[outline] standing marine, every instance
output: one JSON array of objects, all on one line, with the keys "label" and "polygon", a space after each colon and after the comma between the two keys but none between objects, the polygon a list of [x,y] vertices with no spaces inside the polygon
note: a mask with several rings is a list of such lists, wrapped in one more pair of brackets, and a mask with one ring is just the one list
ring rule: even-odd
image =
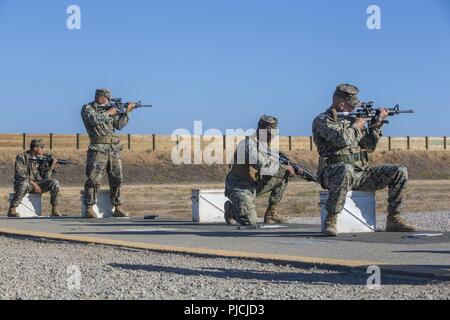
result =
[{"label": "standing marine", "polygon": [[285,190],[288,184],[290,176],[297,174],[292,166],[281,164],[279,160],[279,151],[271,148],[271,143],[272,139],[277,133],[278,121],[275,117],[263,115],[259,121],[256,135],[249,137],[240,142],[234,155],[234,160],[229,173],[226,178],[225,189],[225,194],[230,200],[225,203],[225,221],[229,224],[256,225],[258,217],[255,204],[256,197],[270,192],[269,205],[266,211],[263,223],[270,224],[286,223],[285,219],[277,213],[277,206],[281,201]]},{"label": "standing marine", "polygon": [[52,208],[51,217],[59,217],[58,207],[59,185],[58,180],[54,179],[53,175],[56,169],[57,161],[52,155],[45,150],[45,145],[41,139],[32,139],[29,150],[17,155],[15,162],[14,189],[15,193],[9,207],[8,213],[8,217],[20,217],[16,210],[23,198],[29,193],[40,194],[50,192],[50,200]]},{"label": "standing marine", "polygon": [[325,221],[324,234],[331,236],[337,235],[337,217],[344,208],[347,193],[352,190],[367,191],[373,191],[388,188],[388,211],[386,231],[391,232],[410,232],[416,230],[411,226],[407,225],[400,214],[408,178],[408,172],[406,167],[401,165],[373,165],[369,160],[369,154],[375,150],[382,134],[383,121],[388,115],[388,110],[380,107],[377,121],[373,123],[368,123],[368,119],[360,118],[352,119],[338,117],[338,112],[350,112],[363,105],[357,97],[359,89],[351,84],[340,84],[334,93],[332,106],[314,120],[312,129],[314,141],[317,147],[320,156],[319,161],[318,175],[323,188],[329,190],[329,197],[326,203],[327,216]]},{"label": "standing marine", "polygon": [[111,91],[107,89],[97,89],[95,95],[95,101],[83,106],[81,114],[83,122],[89,136],[90,142],[87,154],[86,175],[87,177],[84,189],[85,217],[90,218],[97,218],[93,208],[97,201],[101,182],[106,171],[109,181],[111,201],[114,207],[114,217],[128,217],[127,213],[123,211],[120,196],[123,177],[121,154],[123,147],[115,133],[116,130],[121,130],[128,124],[130,114],[135,107],[135,103],[128,103],[126,112],[120,115],[117,108],[111,107],[110,103],[112,98]]}]

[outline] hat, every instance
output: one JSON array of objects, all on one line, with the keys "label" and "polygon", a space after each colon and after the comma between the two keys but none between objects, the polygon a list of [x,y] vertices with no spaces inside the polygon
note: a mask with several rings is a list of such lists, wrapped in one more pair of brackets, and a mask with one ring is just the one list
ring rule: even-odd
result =
[{"label": "hat", "polygon": [[107,89],[97,89],[95,95],[96,97],[103,96],[109,99],[110,100],[112,96],[111,90]]},{"label": "hat", "polygon": [[278,119],[272,116],[263,115],[260,119],[258,124],[258,128],[261,129],[277,129],[278,125]]},{"label": "hat", "polygon": [[357,94],[359,93],[359,89],[355,86],[348,84],[342,84],[338,85],[334,94],[334,95],[339,97],[343,99],[348,102],[348,103],[354,107],[360,107],[362,104],[360,100],[358,99]]},{"label": "hat", "polygon": [[37,147],[41,148],[45,148],[45,145],[41,139],[32,139],[30,145],[30,149],[33,149]]}]

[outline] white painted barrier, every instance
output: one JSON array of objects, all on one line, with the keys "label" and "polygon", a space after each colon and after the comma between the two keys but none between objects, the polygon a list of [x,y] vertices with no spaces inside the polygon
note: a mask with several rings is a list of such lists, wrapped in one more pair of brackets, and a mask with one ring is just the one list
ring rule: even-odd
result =
[{"label": "white painted barrier", "polygon": [[[109,218],[113,216],[114,208],[111,201],[110,196],[110,191],[108,190],[100,190],[98,195],[97,204],[93,206],[94,211],[96,214],[98,218]],[[84,191],[81,191],[81,217],[85,217]]]},{"label": "white painted barrier", "polygon": [[224,196],[225,190],[223,189],[210,189],[208,190],[192,189],[192,216],[193,222],[202,223],[210,223],[225,222],[224,217],[224,204],[228,199]]},{"label": "white painted barrier", "polygon": [[[373,192],[352,191],[347,194],[346,202],[343,211],[338,215],[337,224],[337,233],[359,233],[376,232],[376,204],[375,193]],[[324,222],[327,215],[327,211],[325,205],[329,193],[326,191],[320,193],[321,215],[321,227],[323,232],[324,226]]]},{"label": "white painted barrier", "polygon": [[[27,218],[40,217],[42,214],[42,199],[40,194],[27,194],[22,200],[20,204],[16,209],[16,211],[18,214],[20,218]],[[9,203],[11,202],[14,196],[14,193],[10,193],[9,196]]]}]

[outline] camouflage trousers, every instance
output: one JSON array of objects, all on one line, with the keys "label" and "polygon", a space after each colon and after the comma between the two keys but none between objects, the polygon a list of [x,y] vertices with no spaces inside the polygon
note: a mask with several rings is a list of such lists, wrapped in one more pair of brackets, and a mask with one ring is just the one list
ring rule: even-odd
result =
[{"label": "camouflage trousers", "polygon": [[232,211],[234,219],[241,225],[256,225],[258,217],[255,204],[256,197],[270,192],[269,205],[276,205],[281,202],[285,190],[289,181],[289,176],[285,174],[285,169],[280,170],[281,175],[272,177],[270,176],[265,176],[257,182],[253,182],[230,173],[226,179],[225,194],[232,203]]},{"label": "camouflage trousers", "polygon": [[[37,183],[41,189],[43,193],[50,192],[50,197],[51,195],[50,202],[53,207],[54,206],[58,205],[59,189],[59,184],[58,180],[54,179],[48,179],[50,180],[45,180]],[[23,198],[29,193],[33,193],[34,189],[32,185],[27,181],[22,182],[14,184],[14,189],[15,193],[13,198],[10,204],[13,207],[17,208],[20,204]]]},{"label": "camouflage trousers", "polygon": [[107,172],[110,189],[110,193],[111,201],[114,206],[117,206],[122,204],[120,197],[121,186],[123,182],[123,177],[121,156],[119,150],[89,150],[87,156],[86,174],[87,178],[84,189],[85,195],[85,205],[94,205],[97,203],[98,195],[103,177]]},{"label": "camouflage trousers", "polygon": [[392,215],[400,213],[404,194],[408,179],[408,172],[406,167],[401,165],[386,165],[374,166],[370,165],[360,169],[348,164],[338,164],[326,167],[321,175],[323,187],[329,190],[329,197],[326,204],[327,212],[333,214],[339,214],[344,208],[347,193],[352,190],[361,191],[374,191],[383,189],[388,187],[388,213]]}]

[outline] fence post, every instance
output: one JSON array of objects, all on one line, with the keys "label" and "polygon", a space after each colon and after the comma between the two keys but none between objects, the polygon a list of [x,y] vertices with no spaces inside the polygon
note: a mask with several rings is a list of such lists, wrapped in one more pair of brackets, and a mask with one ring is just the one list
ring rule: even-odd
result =
[{"label": "fence post", "polygon": [[22,141],[23,139],[22,144],[23,150],[26,150],[26,133],[23,133],[23,136],[22,139],[23,137]]},{"label": "fence post", "polygon": [[156,136],[154,133],[152,136],[152,150],[155,151],[156,149],[156,140],[155,142],[156,138]]},{"label": "fence post", "polygon": [[447,136],[445,136],[444,139],[444,150],[447,150]]},{"label": "fence post", "polygon": [[388,151],[391,151],[392,149],[392,143],[391,145],[392,141],[391,136],[389,136],[388,139]]},{"label": "fence post", "polygon": [[76,135],[76,147],[78,151],[80,148],[80,135],[78,132]]},{"label": "fence post", "polygon": [[410,140],[410,136],[407,136],[407,150],[410,150],[411,149]]},{"label": "fence post", "polygon": [[310,136],[310,151],[313,151],[313,138],[314,137]]},{"label": "fence post", "polygon": [[55,134],[51,133],[50,134],[50,140],[49,144],[50,146],[50,150],[53,150],[53,135]]},{"label": "fence post", "polygon": [[425,140],[426,150],[429,150],[429,137],[427,137],[429,136],[425,137]]},{"label": "fence post", "polygon": [[127,135],[128,141],[128,150],[131,150],[131,134],[129,134]]},{"label": "fence post", "polygon": [[223,149],[225,152],[226,148],[226,135],[223,135]]},{"label": "fence post", "polygon": [[292,149],[292,136],[289,136],[289,150],[291,153]]}]

